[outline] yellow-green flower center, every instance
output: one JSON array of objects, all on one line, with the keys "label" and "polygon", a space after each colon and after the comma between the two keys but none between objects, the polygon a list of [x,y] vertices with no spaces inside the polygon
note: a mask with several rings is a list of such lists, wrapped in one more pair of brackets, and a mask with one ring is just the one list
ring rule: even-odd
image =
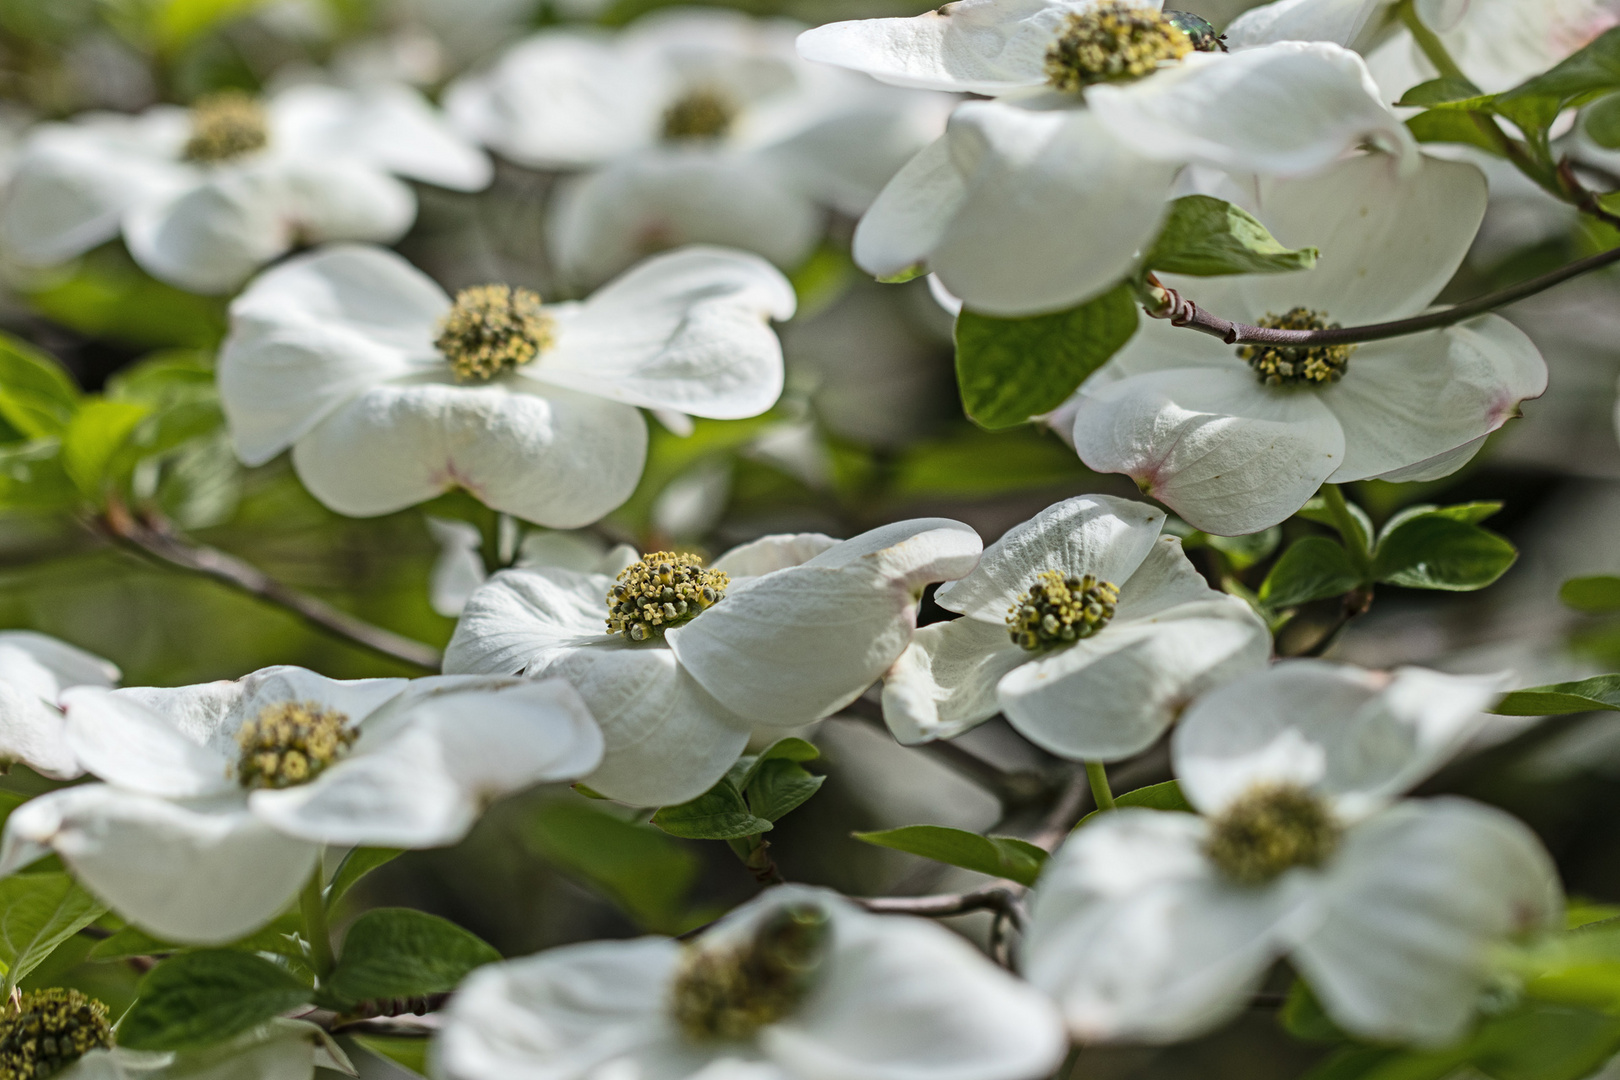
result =
[{"label": "yellow-green flower center", "polygon": [[495,283],[467,288],[458,293],[450,311],[440,321],[435,344],[451,366],[458,381],[487,381],[506,369],[526,365],[554,343],[554,319],[543,310],[541,296],[530,290]]},{"label": "yellow-green flower center", "polygon": [[646,555],[620,573],[615,584],[607,595],[609,631],[637,642],[649,640],[670,628],[687,622],[722,599],[729,584],[729,577],[725,572],[703,569],[701,557],[671,552],[655,552]]},{"label": "yellow-green flower center", "polygon": [[737,946],[705,947],[701,942],[688,946],[675,975],[670,992],[670,1012],[679,1029],[693,1042],[735,1041],[749,1038],[762,1028],[788,1016],[805,997],[824,955],[830,930],[826,913],[812,904],[788,905],[764,919],[750,938]]},{"label": "yellow-green flower center", "polygon": [[113,1043],[106,1005],[75,990],[54,988],[25,993],[15,1002],[6,1004],[0,1018],[0,1080],[41,1080],[61,1072],[92,1050],[112,1047]]},{"label": "yellow-green flower center", "polygon": [[[1238,355],[1254,369],[1263,384],[1270,386],[1320,386],[1339,381],[1346,372],[1349,358],[1356,348],[1353,344],[1298,347],[1269,345],[1247,345],[1238,347]],[[1298,330],[1338,329],[1341,324],[1328,321],[1326,313],[1296,306],[1280,316],[1268,314],[1256,324],[1268,328]]]},{"label": "yellow-green flower center", "polygon": [[190,109],[191,134],[181,153],[186,160],[209,164],[230,161],[263,149],[268,144],[268,124],[265,109],[257,99],[239,90],[225,90],[199,98]]},{"label": "yellow-green flower center", "polygon": [[237,773],[240,784],[246,788],[286,788],[310,782],[347,753],[359,735],[345,714],[324,708],[314,702],[284,702],[267,706],[252,720],[243,725],[237,736],[240,752]]},{"label": "yellow-green flower center", "polygon": [[718,89],[707,87],[697,87],[690,90],[668,107],[663,114],[663,137],[668,140],[721,138],[728,134],[739,113],[739,108],[731,97]]},{"label": "yellow-green flower center", "polygon": [[1150,74],[1165,62],[1179,59],[1195,49],[1187,34],[1162,12],[1118,1],[1100,4],[1087,12],[1069,14],[1057,39],[1048,49],[1044,60],[1048,82],[1059,90],[1074,91],[1096,83],[1133,80]]},{"label": "yellow-green flower center", "polygon": [[1205,852],[1229,879],[1248,886],[1269,882],[1292,866],[1320,867],[1333,853],[1339,842],[1340,828],[1325,803],[1305,789],[1293,785],[1269,784],[1256,786],[1233,802],[1213,823]]},{"label": "yellow-green flower center", "polygon": [[1028,651],[1039,651],[1074,642],[1097,633],[1113,618],[1119,597],[1118,586],[1091,575],[1067,576],[1058,571],[1048,570],[1038,574],[1035,581],[1008,612],[1006,620],[1012,641]]}]

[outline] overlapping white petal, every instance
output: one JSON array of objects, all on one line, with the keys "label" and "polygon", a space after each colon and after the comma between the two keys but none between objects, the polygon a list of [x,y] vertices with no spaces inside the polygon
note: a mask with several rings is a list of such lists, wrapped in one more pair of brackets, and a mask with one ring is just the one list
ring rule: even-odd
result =
[{"label": "overlapping white petal", "polygon": [[439,287],[397,255],[380,249],[336,244],[291,260],[255,281],[232,305],[233,325],[220,357],[219,386],[239,456],[256,464],[292,445],[294,465],[313,494],[338,511],[362,517],[393,512],[459,486],[491,507],[552,528],[573,528],[593,522],[628,498],[641,474],[648,435],[635,404],[727,418],[755,415],[773,405],[782,388],[782,355],[768,320],[791,317],[795,295],[782,275],[756,256],[712,248],[686,248],[645,262],[582,303],[553,305],[553,340],[531,364],[480,384],[460,384],[434,344],[437,323],[452,303]]},{"label": "overlapping white petal", "polygon": [[84,772],[66,739],[66,726],[59,706],[63,692],[75,687],[110,687],[120,679],[119,669],[110,662],[45,634],[19,630],[0,632],[0,758],[25,764],[41,774],[57,779],[72,779]]},{"label": "overlapping white petal", "polygon": [[518,1076],[568,1080],[626,1072],[669,1080],[805,1080],[834,1076],[863,1080],[905,1080],[925,1074],[953,1080],[1033,1080],[1054,1068],[1066,1049],[1057,1015],[1043,996],[1000,969],[947,929],[923,921],[870,915],[826,890],[784,885],[729,914],[689,948],[719,947],[745,938],[761,919],[787,904],[814,904],[828,915],[827,947],[807,997],[790,1014],[743,1043],[690,1042],[668,1014],[670,992],[682,946],[661,938],[575,945],[479,970],[467,982],[450,1005],[436,1051],[437,1065],[447,1080],[493,1080]]}]

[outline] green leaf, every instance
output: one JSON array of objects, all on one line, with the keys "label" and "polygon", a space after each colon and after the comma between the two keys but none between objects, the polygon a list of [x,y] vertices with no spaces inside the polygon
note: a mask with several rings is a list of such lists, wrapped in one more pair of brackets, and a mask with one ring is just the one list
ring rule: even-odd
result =
[{"label": "green leaf", "polygon": [[1452,591],[1471,591],[1486,587],[1498,579],[1517,559],[1516,549],[1505,538],[1461,520],[1439,514],[1425,514],[1402,523],[1381,538],[1374,556],[1373,576],[1379,581],[1412,588]]},{"label": "green leaf", "polygon": [[1438,1050],[1393,1050],[1369,1047],[1356,1047],[1340,1051],[1306,1075],[1308,1080],[1437,1080],[1455,1075],[1481,1075],[1497,1080],[1580,1080],[1597,1070],[1620,1045],[1620,1018],[1582,1009],[1533,1004],[1515,1011],[1486,1019],[1459,1045]]},{"label": "green leaf", "polygon": [[0,447],[0,506],[9,509],[25,509],[44,510],[65,508],[79,502],[79,491],[64,469],[60,445],[57,439],[38,439],[30,442]]},{"label": "green leaf", "polygon": [[672,835],[692,839],[711,839],[732,840],[760,834],[773,828],[771,822],[752,813],[733,780],[725,777],[706,793],[687,803],[660,808],[651,819],[652,824]]},{"label": "green leaf", "polygon": [[447,920],[408,908],[380,908],[365,912],[347,931],[338,963],[322,988],[322,996],[348,1007],[366,1001],[419,997],[454,989],[474,968],[501,960],[499,953],[481,939]]},{"label": "green leaf", "polygon": [[1270,557],[1279,546],[1282,534],[1280,527],[1273,526],[1261,532],[1231,537],[1208,534],[1200,534],[1207,546],[1221,553],[1234,571],[1242,571]]},{"label": "green leaf", "polygon": [[112,462],[139,425],[153,409],[147,404],[99,399],[85,403],[69,422],[62,441],[62,458],[65,471],[83,495],[94,499],[102,497]]},{"label": "green leaf", "polygon": [[141,347],[190,346],[212,348],[222,338],[226,328],[226,301],[220,297],[194,295],[157,281],[139,269],[121,246],[105,246],[75,262],[75,274],[27,297],[33,307],[51,320],[88,336]]},{"label": "green leaf", "polygon": [[918,441],[903,449],[893,467],[892,494],[896,499],[937,498],[973,498],[991,495],[1002,497],[1020,491],[1061,486],[1078,490],[1094,476],[1069,448],[1051,434],[1031,427],[992,433],[964,423],[960,432],[948,438]]},{"label": "green leaf", "polygon": [[[1328,507],[1323,496],[1315,495],[1296,513],[1297,517],[1317,523],[1339,531],[1339,525],[1336,517]],[[1353,502],[1347,502],[1346,505],[1351,517],[1355,522],[1364,544],[1369,551],[1374,547],[1375,530],[1365,510]],[[1349,537],[1340,537],[1348,543]]]},{"label": "green leaf", "polygon": [[1333,1043],[1345,1041],[1347,1036],[1327,1015],[1313,992],[1304,980],[1296,978],[1291,987],[1278,1018],[1284,1029],[1292,1036],[1303,1041]]},{"label": "green leaf", "polygon": [[1278,242],[1258,220],[1236,205],[1205,195],[1190,195],[1173,200],[1168,218],[1143,264],[1146,269],[1186,275],[1205,276],[1283,272],[1313,268],[1320,252],[1314,248],[1290,249]]},{"label": "green leaf", "polygon": [[79,403],[79,391],[65,370],[52,358],[10,335],[0,334],[0,417],[27,438],[61,436]]},{"label": "green leaf", "polygon": [[159,956],[178,951],[184,947],[155,937],[133,926],[125,926],[92,947],[87,954],[86,959],[98,962],[117,961],[139,956]]},{"label": "green leaf", "polygon": [[1479,88],[1466,78],[1450,77],[1441,77],[1411,87],[1396,104],[1402,107],[1416,107],[1425,108],[1442,104],[1461,102],[1481,96]]},{"label": "green leaf", "polygon": [[1522,689],[1510,692],[1491,710],[1500,715],[1525,716],[1549,716],[1594,711],[1620,711],[1620,674],[1606,674],[1582,680]]},{"label": "green leaf", "polygon": [[1272,609],[1296,606],[1310,601],[1342,595],[1363,584],[1363,579],[1345,548],[1338,542],[1327,537],[1313,536],[1296,541],[1273,566],[1259,589],[1259,600]]},{"label": "green leaf", "polygon": [[162,51],[173,53],[216,26],[249,13],[255,8],[263,5],[268,0],[163,0],[154,8],[152,30],[155,42]]},{"label": "green leaf", "polygon": [[543,804],[532,817],[524,835],[532,847],[549,862],[603,892],[645,930],[672,935],[691,929],[687,897],[698,876],[701,861],[692,849],[659,830],[627,821],[585,803],[559,801]]},{"label": "green leaf", "polygon": [[801,805],[816,793],[825,780],[825,776],[811,774],[795,761],[777,758],[762,761],[757,764],[745,793],[746,801],[754,814],[768,821],[775,822]]},{"label": "green leaf", "polygon": [[1379,534],[1380,543],[1406,523],[1422,518],[1441,518],[1458,521],[1472,525],[1480,524],[1500,511],[1503,504],[1497,501],[1476,501],[1468,503],[1442,507],[1431,504],[1417,504],[1403,508],[1388,519]]},{"label": "green leaf", "polygon": [[427,1057],[430,1040],[425,1038],[397,1037],[369,1035],[354,1036],[354,1041],[367,1050],[419,1076],[427,1076]]},{"label": "green leaf", "polygon": [[1025,318],[996,318],[964,309],[955,323],[956,370],[964,407],[972,420],[990,430],[1016,426],[1057,407],[1091,374],[1124,345],[1135,332],[1139,315],[1130,283],[1122,283],[1106,293],[1067,311]]},{"label": "green leaf", "polygon": [[874,845],[901,851],[1000,878],[1006,878],[1028,886],[1034,884],[1048,855],[1039,847],[1014,837],[986,836],[948,827],[928,825],[914,825],[889,830],[853,833],[855,838]]},{"label": "green leaf", "polygon": [[733,781],[740,790],[745,789],[752,783],[761,766],[770,761],[801,762],[815,760],[820,757],[820,752],[813,744],[801,738],[789,737],[776,741],[756,756],[741,758],[739,763],[747,762],[746,766]]},{"label": "green leaf", "polygon": [[1581,104],[1620,89],[1620,27],[1607,31],[1551,69],[1495,97],[1491,107],[1527,133],[1543,133],[1566,107]]},{"label": "green leaf", "polygon": [[179,954],[159,964],[140,982],[138,999],[119,1025],[118,1042],[123,1046],[140,1050],[188,1050],[219,1043],[311,1001],[312,988],[270,961],[249,953],[227,950],[203,950]]},{"label": "green leaf", "polygon": [[1455,143],[1469,145],[1498,157],[1504,156],[1499,141],[1489,134],[1488,127],[1493,122],[1486,113],[1471,111],[1452,111],[1436,108],[1407,119],[1406,125],[1419,143]]},{"label": "green leaf", "polygon": [[1591,614],[1604,614],[1620,611],[1620,577],[1600,575],[1573,578],[1564,582],[1559,591],[1559,598],[1562,603],[1580,612]]},{"label": "green leaf", "polygon": [[0,880],[0,964],[5,970],[7,987],[13,987],[42,962],[64,941],[105,913],[105,907],[65,873],[44,872],[11,876]]},{"label": "green leaf", "polygon": [[[1177,780],[1172,780],[1135,789],[1116,796],[1115,807],[1137,807],[1172,812],[1193,812],[1193,807],[1187,802]],[[1104,811],[1093,810],[1082,818],[1076,829]]]},{"label": "green leaf", "polygon": [[1582,120],[1584,133],[1596,144],[1606,149],[1620,149],[1620,94],[1611,94],[1596,101],[1586,109]]},{"label": "green leaf", "polygon": [[359,880],[372,871],[390,862],[404,853],[403,849],[368,847],[355,847],[346,856],[326,889],[326,902],[329,907],[337,903]]}]

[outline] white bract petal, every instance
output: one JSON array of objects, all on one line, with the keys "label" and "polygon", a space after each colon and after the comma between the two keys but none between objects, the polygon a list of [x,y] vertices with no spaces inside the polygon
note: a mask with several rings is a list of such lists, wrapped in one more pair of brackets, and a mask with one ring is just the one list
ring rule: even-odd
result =
[{"label": "white bract petal", "polygon": [[62,695],[67,718],[67,744],[86,771],[128,790],[169,798],[186,798],[220,794],[234,790],[232,759],[186,734],[168,718],[133,696],[99,688],[77,688]]},{"label": "white bract petal", "polygon": [[1257,785],[1280,784],[1304,787],[1329,800],[1340,817],[1352,821],[1381,808],[1446,762],[1488,719],[1483,713],[1509,683],[1504,676],[1453,676],[1418,668],[1401,668],[1388,674],[1320,660],[1295,660],[1246,676],[1200,698],[1183,717],[1171,741],[1175,771],[1190,803],[1213,815]]},{"label": "white bract petal", "polygon": [[802,564],[734,584],[723,601],[688,624],[668,631],[666,638],[677,659],[708,692],[734,712],[762,725],[792,726],[823,717],[848,704],[887,669],[911,641],[918,595],[926,583],[959,577],[970,570],[981,552],[981,540],[967,525],[941,519],[921,519],[883,527],[834,546]]},{"label": "white bract petal", "polygon": [[1074,834],[1047,864],[1033,898],[1031,925],[1021,945],[1022,970],[1031,983],[1055,998],[1074,1037],[1089,1041],[1119,1040],[1169,1042],[1199,1034],[1238,1014],[1271,964],[1287,948],[1289,931],[1310,913],[1309,893],[1288,876],[1266,886],[1250,887],[1229,884],[1202,853],[1208,825],[1194,815],[1124,808],[1101,815]]},{"label": "white bract petal", "polygon": [[579,778],[595,769],[602,756],[602,734],[580,696],[562,680],[534,682],[480,678],[422,680],[370,719],[352,753],[308,784],[279,790],[257,790],[248,797],[253,813],[287,835],[327,844],[419,848],[451,844],[461,840],[490,801],[540,783]]},{"label": "white bract petal", "polygon": [[1295,944],[1291,956],[1336,1024],[1364,1039],[1446,1046],[1464,1036],[1489,977],[1491,949],[1508,939],[1560,926],[1564,904],[1556,870],[1536,836],[1522,822],[1499,810],[1456,798],[1407,802],[1349,830],[1323,884],[1326,917]]},{"label": "white bract petal", "polygon": [[0,631],[0,758],[25,764],[36,771],[56,779],[73,779],[84,772],[67,742],[65,722],[59,706],[62,691],[75,687],[110,687],[120,679],[119,669],[108,661],[49,636],[31,631]]},{"label": "white bract petal", "polygon": [[1227,26],[1224,33],[1229,48],[1237,50],[1283,41],[1328,41],[1349,48],[1373,15],[1388,4],[1389,0],[1275,0],[1242,13]]},{"label": "white bract petal", "polygon": [[562,647],[607,639],[606,598],[614,580],[604,575],[550,567],[499,572],[470,596],[446,651],[444,670],[447,674],[536,674],[545,657]]},{"label": "white bract petal", "polygon": [[1074,420],[1074,443],[1083,462],[1102,472],[1123,472],[1197,528],[1223,536],[1257,532],[1292,516],[1338,467],[1344,456],[1344,434],[1332,412],[1312,393],[1270,393],[1246,367],[1235,364],[1231,370],[1192,368],[1147,373],[1096,387],[1086,384]]},{"label": "white bract petal", "polygon": [[742,252],[706,247],[690,247],[646,260],[558,318],[556,345],[536,364],[519,372],[542,382],[637,406],[675,409],[691,415],[729,419],[754,416],[769,409],[780,396],[784,377],[781,345],[769,322],[791,319],[797,302],[791,284],[765,260]]},{"label": "white bract petal", "polygon": [[192,944],[221,944],[241,937],[265,924],[293,899],[316,866],[320,846],[285,836],[251,815],[239,796],[181,803],[99,784],[74,787],[35,798],[13,812],[6,823],[0,873],[9,873],[49,850],[59,855],[75,877],[126,920],[161,939]]},{"label": "white bract petal", "polygon": [[1054,570],[1069,576],[1091,575],[1120,586],[1139,568],[1158,538],[1165,514],[1149,505],[1107,495],[1085,495],[1057,503],[1011,529],[987,548],[970,574],[939,587],[935,599],[945,609],[1004,626],[1007,614],[1040,572]]},{"label": "white bract petal", "polygon": [[301,480],[317,498],[337,512],[364,517],[392,513],[460,486],[490,507],[547,527],[572,528],[592,523],[625,501],[640,477],[646,454],[646,425],[634,408],[587,394],[545,387],[517,375],[480,387],[429,383],[376,385],[337,410],[295,445],[292,458]]},{"label": "white bract petal", "polygon": [[735,579],[760,576],[773,571],[799,565],[823,553],[841,541],[821,533],[796,534],[766,536],[734,548],[718,557],[711,565],[713,569],[725,572]]},{"label": "white bract petal", "polygon": [[416,90],[398,84],[374,84],[352,90],[306,83],[283,90],[270,103],[272,135],[282,144],[291,144],[301,156],[313,159],[351,157],[401,176],[461,191],[478,191],[489,185],[494,169],[487,155],[458,136]]},{"label": "white bract petal", "polygon": [[1286,42],[1233,53],[1191,53],[1182,62],[1137,82],[1124,85],[1099,84],[1086,90],[1087,107],[1114,136],[1147,158],[1174,163],[1196,162],[1239,173],[1298,174],[1321,168],[1362,143],[1372,142],[1414,164],[1418,152],[1412,135],[1386,105],[1360,56],[1328,42]]},{"label": "white bract petal", "polygon": [[967,617],[919,628],[911,643],[884,675],[882,702],[884,720],[897,741],[907,745],[953,737],[992,717],[1000,708],[996,690],[1004,675],[1030,660],[1030,654],[1011,641],[1006,627]]}]

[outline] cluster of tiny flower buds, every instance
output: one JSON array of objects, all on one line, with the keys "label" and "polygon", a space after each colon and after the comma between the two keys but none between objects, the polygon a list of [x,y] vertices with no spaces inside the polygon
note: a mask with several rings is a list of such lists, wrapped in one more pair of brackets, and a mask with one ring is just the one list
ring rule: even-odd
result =
[{"label": "cluster of tiny flower buds", "polygon": [[1045,69],[1049,83],[1059,90],[1074,91],[1091,84],[1136,79],[1152,73],[1164,62],[1176,60],[1195,50],[1188,35],[1162,12],[1122,2],[1103,3],[1086,12],[1069,14],[1056,41],[1046,50]]},{"label": "cluster of tiny flower buds", "polygon": [[1263,885],[1295,866],[1317,867],[1326,861],[1337,847],[1340,830],[1329,809],[1316,795],[1294,785],[1258,785],[1234,801],[1213,823],[1206,848],[1211,861],[1230,879],[1243,885]]},{"label": "cluster of tiny flower buds", "polygon": [[487,381],[505,370],[529,363],[554,342],[554,321],[543,309],[541,297],[531,290],[500,284],[490,284],[466,288],[457,295],[450,311],[440,320],[435,345],[449,363],[458,381]]},{"label": "cluster of tiny flower buds", "polygon": [[634,642],[646,641],[671,627],[687,622],[723,598],[730,581],[726,572],[704,569],[701,558],[696,555],[654,551],[621,572],[607,596],[609,611],[607,622],[610,632],[623,635]]},{"label": "cluster of tiny flower buds", "polygon": [[750,938],[738,945],[707,947],[700,941],[686,949],[670,988],[670,1014],[686,1037],[698,1042],[743,1040],[788,1015],[803,999],[825,953],[830,926],[825,913],[812,904],[790,905],[766,917]]},{"label": "cluster of tiny flower buds", "polygon": [[265,707],[256,718],[243,725],[237,736],[241,753],[238,765],[238,781],[246,788],[285,788],[309,782],[344,755],[359,736],[344,713],[325,709],[313,702],[282,702]]},{"label": "cluster of tiny flower buds", "polygon": [[1012,642],[1027,650],[1034,651],[1077,641],[1097,633],[1113,618],[1119,597],[1118,586],[1089,574],[1068,578],[1059,571],[1049,570],[1036,575],[1036,580],[1009,610],[1006,620]]},{"label": "cluster of tiny flower buds", "polygon": [[[1257,373],[1262,383],[1269,386],[1320,385],[1339,381],[1345,373],[1354,345],[1305,346],[1248,345],[1239,347],[1238,353]],[[1296,306],[1280,316],[1266,315],[1256,325],[1276,329],[1305,330],[1337,329],[1341,324],[1327,321],[1325,313]]]},{"label": "cluster of tiny flower buds", "polygon": [[66,1069],[92,1050],[110,1048],[113,1043],[106,1005],[75,990],[54,988],[25,993],[6,1006],[0,1018],[0,1080],[42,1080]]},{"label": "cluster of tiny flower buds", "polygon": [[226,90],[201,97],[190,110],[191,134],[181,153],[186,160],[208,164],[233,160],[263,149],[269,143],[268,123],[265,109],[257,99],[239,90]]},{"label": "cluster of tiny flower buds", "polygon": [[740,110],[731,97],[719,89],[699,86],[690,90],[664,110],[662,127],[664,139],[671,140],[708,138],[720,138],[728,134]]}]

